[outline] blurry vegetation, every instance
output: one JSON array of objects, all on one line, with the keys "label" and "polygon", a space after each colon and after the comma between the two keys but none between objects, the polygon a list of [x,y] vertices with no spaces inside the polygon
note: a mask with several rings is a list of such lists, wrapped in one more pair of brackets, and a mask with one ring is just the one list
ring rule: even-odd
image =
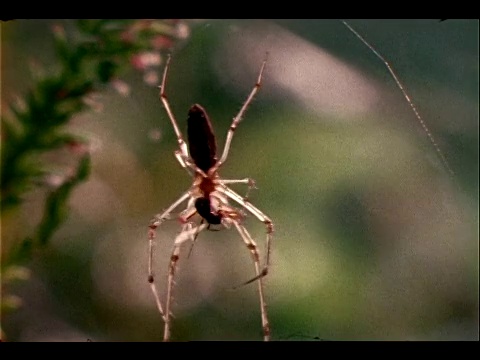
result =
[{"label": "blurry vegetation", "polygon": [[[78,20],[69,24],[69,31],[59,22],[53,25],[52,30],[56,63],[47,67],[30,58],[32,82],[27,93],[17,98],[7,111],[2,109],[1,126],[1,206],[2,217],[17,210],[27,194],[39,188],[47,189],[42,218],[33,233],[22,239],[18,239],[11,247],[2,247],[2,261],[0,270],[2,274],[2,313],[17,306],[20,302],[8,293],[8,284],[14,280],[27,278],[28,270],[17,265],[28,264],[34,254],[47,245],[55,232],[63,223],[68,215],[68,201],[75,187],[88,179],[91,164],[89,139],[70,133],[68,126],[73,117],[95,105],[94,94],[104,91],[105,85],[116,86],[120,93],[128,92],[128,85],[118,79],[132,67],[147,73],[160,64],[160,54],[171,48],[177,39],[185,37],[186,25],[179,21],[157,20]],[[52,173],[52,164],[45,161],[45,155],[64,149],[70,154],[71,159],[61,175]]]}]

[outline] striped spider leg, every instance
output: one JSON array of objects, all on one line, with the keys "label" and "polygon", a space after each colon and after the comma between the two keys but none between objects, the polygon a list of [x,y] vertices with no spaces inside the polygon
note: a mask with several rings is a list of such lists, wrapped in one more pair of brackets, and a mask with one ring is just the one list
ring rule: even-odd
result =
[{"label": "striped spider leg", "polygon": [[[251,189],[255,188],[255,183],[251,178],[237,179],[221,179],[218,170],[227,159],[234,133],[246,110],[261,86],[261,82],[267,59],[263,61],[256,83],[237,115],[233,119],[232,123],[228,131],[224,148],[219,160],[216,154],[216,141],[212,125],[206,112],[200,105],[194,104],[189,110],[187,119],[188,141],[188,146],[184,139],[168,102],[165,89],[168,68],[170,61],[169,57],[164,70],[160,94],[160,98],[165,108],[176,134],[179,148],[174,154],[180,164],[193,178],[193,183],[190,189],[186,192],[161,214],[152,221],[149,231],[149,255],[148,278],[158,309],[164,320],[164,341],[169,341],[171,334],[171,307],[174,279],[180,254],[181,246],[188,240],[195,241],[199,233],[213,225],[220,225],[225,228],[235,228],[244,242],[252,256],[255,268],[255,277],[244,283],[258,282],[263,337],[265,341],[270,340],[270,328],[268,320],[266,303],[264,297],[263,278],[268,272],[271,239],[273,232],[273,223],[267,216],[248,201],[248,196]],[[166,300],[164,310],[154,281],[153,268],[153,246],[156,230],[165,220],[169,219],[172,211],[188,200],[187,208],[181,212],[179,219],[182,224],[182,230],[175,239],[168,269]],[[243,224],[244,214],[241,209],[230,206],[229,200],[232,200],[263,223],[267,229],[266,254],[264,268],[260,270],[260,255],[256,244]],[[227,184],[246,184],[248,188],[246,194],[243,198],[227,186]],[[191,219],[198,214],[202,219],[200,225],[194,225]]]}]

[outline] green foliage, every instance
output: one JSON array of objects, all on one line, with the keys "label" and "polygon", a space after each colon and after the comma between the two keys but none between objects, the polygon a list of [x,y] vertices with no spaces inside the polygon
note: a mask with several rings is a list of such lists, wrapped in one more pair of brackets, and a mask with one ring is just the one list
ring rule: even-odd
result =
[{"label": "green foliage", "polygon": [[[53,32],[55,55],[58,62],[50,73],[34,72],[34,80],[29,91],[23,97],[10,106],[9,113],[1,118],[2,131],[1,138],[1,196],[0,203],[2,214],[18,208],[26,194],[41,187],[48,191],[44,205],[42,217],[33,234],[17,241],[7,255],[3,254],[1,271],[3,275],[7,274],[20,263],[28,262],[36,251],[47,245],[54,234],[68,216],[68,201],[73,190],[81,183],[87,180],[90,172],[90,157],[88,139],[81,138],[68,132],[69,121],[77,114],[88,109],[86,97],[94,92],[101,91],[105,85],[118,78],[132,67],[145,72],[151,65],[132,61],[137,57],[146,53],[159,54],[173,45],[179,34],[178,28],[183,24],[178,21],[160,20],[77,20],[71,35],[67,33],[62,25],[53,26]],[[74,165],[72,175],[66,176],[62,183],[55,186],[47,186],[49,173],[41,155],[66,148],[72,156]],[[6,285],[11,277],[3,276],[2,285]],[[13,307],[2,303],[2,310]]]}]

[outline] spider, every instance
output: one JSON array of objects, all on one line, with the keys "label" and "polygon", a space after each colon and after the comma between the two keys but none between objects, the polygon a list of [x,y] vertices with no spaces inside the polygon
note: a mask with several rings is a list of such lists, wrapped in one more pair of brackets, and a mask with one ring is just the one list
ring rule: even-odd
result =
[{"label": "spider", "polygon": [[[238,113],[234,118],[228,131],[222,155],[218,160],[216,153],[216,141],[211,122],[206,112],[201,105],[195,104],[190,107],[187,120],[188,132],[188,148],[169,105],[165,91],[168,70],[171,58],[169,54],[164,70],[160,93],[160,98],[170,119],[177,138],[179,149],[174,152],[176,158],[180,164],[193,178],[193,185],[185,192],[163,212],[155,216],[150,225],[148,234],[149,246],[148,279],[158,309],[164,321],[164,341],[169,341],[171,334],[171,313],[172,291],[176,269],[179,258],[181,245],[188,240],[194,241],[200,232],[211,227],[209,225],[220,225],[226,228],[234,227],[238,232],[252,256],[255,269],[255,277],[241,285],[245,285],[257,281],[264,341],[270,340],[270,327],[268,319],[263,287],[263,277],[268,274],[271,241],[274,229],[273,224],[269,217],[248,201],[248,192],[256,186],[251,178],[239,179],[225,179],[221,178],[218,171],[227,159],[232,139],[235,131],[249,105],[261,86],[262,78],[267,60],[267,53],[260,69],[256,83]],[[153,270],[153,246],[157,228],[165,221],[170,218],[171,213],[187,200],[187,205],[178,217],[182,225],[181,231],[175,239],[168,267],[167,288],[165,311],[163,309],[154,279]],[[256,244],[243,224],[244,214],[242,210],[231,206],[229,200],[235,202],[265,225],[266,229],[266,245],[264,266],[261,270],[259,251]],[[249,187],[244,198],[231,189],[227,184],[245,184]],[[190,220],[197,213],[202,219],[200,225],[194,225]]]}]

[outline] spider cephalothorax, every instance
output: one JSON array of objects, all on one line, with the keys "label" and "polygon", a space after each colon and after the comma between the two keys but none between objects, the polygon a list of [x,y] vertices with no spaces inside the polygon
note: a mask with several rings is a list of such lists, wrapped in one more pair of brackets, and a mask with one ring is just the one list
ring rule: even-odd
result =
[{"label": "spider cephalothorax", "polygon": [[[149,236],[149,273],[148,278],[158,309],[162,315],[165,323],[164,332],[164,340],[168,341],[170,337],[171,316],[170,312],[174,277],[180,253],[180,246],[187,240],[194,241],[200,232],[208,228],[212,225],[222,225],[228,228],[235,227],[251,254],[255,264],[255,277],[244,283],[257,282],[259,291],[262,326],[265,341],[270,339],[270,327],[268,322],[266,306],[264,299],[262,279],[268,272],[271,239],[273,232],[273,223],[267,216],[247,200],[249,190],[255,186],[254,180],[248,178],[242,179],[222,179],[217,172],[227,158],[234,132],[249,104],[260,87],[266,59],[263,63],[256,83],[249,96],[234,119],[228,131],[223,153],[218,160],[216,152],[216,141],[211,122],[205,110],[200,105],[196,104],[189,109],[187,121],[188,131],[188,149],[169,105],[165,91],[166,78],[170,60],[169,56],[163,75],[160,96],[175,131],[180,150],[175,151],[175,155],[180,164],[193,178],[192,186],[161,214],[157,215],[150,225]],[[179,219],[182,224],[182,228],[174,243],[174,247],[170,259],[167,283],[167,292],[164,312],[154,280],[153,271],[153,243],[157,228],[161,223],[170,218],[172,211],[188,199],[187,206],[180,214]],[[241,210],[230,205],[229,200],[233,201],[266,225],[266,250],[264,267],[260,270],[259,252],[256,244],[242,223],[244,215]],[[244,198],[231,189],[228,184],[246,184],[249,188]],[[195,225],[191,220],[197,214],[203,219],[199,225]]]},{"label": "spider cephalothorax", "polygon": [[221,224],[222,216],[222,215],[218,213],[214,213],[211,208],[211,203],[208,197],[200,197],[195,200],[195,207],[199,215],[203,218],[210,224]]}]

